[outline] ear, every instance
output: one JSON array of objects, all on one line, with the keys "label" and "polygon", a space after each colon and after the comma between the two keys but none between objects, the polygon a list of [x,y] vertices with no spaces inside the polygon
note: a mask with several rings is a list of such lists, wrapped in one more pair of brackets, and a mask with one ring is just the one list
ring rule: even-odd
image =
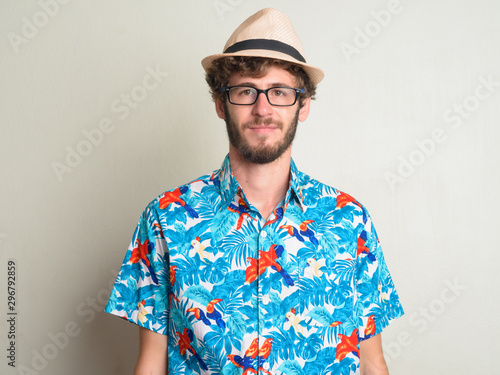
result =
[{"label": "ear", "polygon": [[299,120],[300,122],[304,122],[307,119],[310,109],[311,98],[307,98],[305,101],[304,105],[300,108],[299,113]]},{"label": "ear", "polygon": [[216,112],[219,118],[225,120],[225,113],[223,104],[221,100],[219,99],[215,99],[215,104]]}]

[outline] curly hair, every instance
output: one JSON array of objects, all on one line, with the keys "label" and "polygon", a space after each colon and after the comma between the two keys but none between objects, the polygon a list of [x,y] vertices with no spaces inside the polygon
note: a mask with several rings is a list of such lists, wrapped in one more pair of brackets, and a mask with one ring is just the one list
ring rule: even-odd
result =
[{"label": "curly hair", "polygon": [[205,77],[210,89],[211,94],[213,99],[221,99],[224,103],[226,98],[225,94],[220,92],[221,88],[228,84],[229,80],[233,73],[237,72],[243,76],[247,76],[257,78],[263,77],[273,65],[283,68],[295,77],[297,88],[304,88],[305,92],[299,95],[299,105],[302,107],[306,98],[315,99],[316,87],[311,81],[306,72],[299,66],[287,61],[277,59],[257,57],[231,56],[214,60]]}]

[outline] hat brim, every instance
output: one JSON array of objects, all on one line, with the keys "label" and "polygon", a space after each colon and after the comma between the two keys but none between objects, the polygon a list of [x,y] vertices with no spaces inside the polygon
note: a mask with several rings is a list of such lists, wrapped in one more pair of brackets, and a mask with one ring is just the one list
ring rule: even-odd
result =
[{"label": "hat brim", "polygon": [[311,80],[314,85],[317,85],[324,77],[324,72],[318,67],[305,63],[299,61],[287,54],[271,50],[263,50],[256,49],[252,50],[247,50],[230,53],[224,53],[207,56],[203,59],[201,63],[205,71],[207,72],[211,66],[213,61],[225,57],[235,56],[256,57],[272,58],[287,61],[302,67]]}]

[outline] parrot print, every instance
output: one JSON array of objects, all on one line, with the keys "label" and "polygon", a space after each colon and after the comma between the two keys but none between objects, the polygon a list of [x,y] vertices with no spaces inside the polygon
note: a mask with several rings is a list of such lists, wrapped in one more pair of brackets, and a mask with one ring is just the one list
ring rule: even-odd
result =
[{"label": "parrot print", "polygon": [[188,191],[188,186],[184,186],[176,189],[170,192],[165,192],[159,202],[159,208],[164,209],[168,208],[171,204],[175,203],[185,208],[192,218],[198,218],[198,214],[193,208],[189,206],[181,196]]},{"label": "parrot print", "polygon": [[149,330],[168,336],[168,374],[232,375],[359,374],[359,343],[382,332],[390,322],[404,313],[370,216],[365,208],[354,198],[332,187],[323,184],[297,169],[293,160],[290,166],[290,185],[285,197],[268,217],[263,217],[249,201],[232,173],[228,156],[220,169],[160,195],[149,204],[140,218],[105,310]]},{"label": "parrot print", "polygon": [[180,337],[178,342],[180,353],[181,355],[185,355],[187,350],[197,359],[199,363],[201,368],[205,370],[209,370],[206,364],[201,357],[200,357],[191,344],[194,338],[193,331],[185,327],[183,333],[177,332],[175,333]]},{"label": "parrot print", "polygon": [[139,240],[135,240],[137,245],[132,251],[132,254],[130,260],[131,263],[137,263],[141,262],[145,265],[149,272],[154,283],[158,283],[158,280],[154,271],[151,265],[151,263],[148,257],[151,253],[154,247],[154,243],[153,243],[146,239],[142,244]]},{"label": "parrot print", "polygon": [[250,263],[249,267],[246,270],[246,277],[245,282],[250,283],[256,280],[258,276],[260,276],[270,267],[274,270],[278,272],[284,279],[287,285],[292,286],[294,285],[293,279],[291,277],[282,266],[278,263],[277,259],[280,258],[284,251],[283,246],[274,244],[270,246],[269,251],[259,251],[259,259],[250,258],[246,258]]}]

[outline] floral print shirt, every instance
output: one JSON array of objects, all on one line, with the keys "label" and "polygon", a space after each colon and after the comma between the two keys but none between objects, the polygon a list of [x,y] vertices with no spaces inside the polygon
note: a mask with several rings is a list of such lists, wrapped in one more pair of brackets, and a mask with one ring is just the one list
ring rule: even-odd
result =
[{"label": "floral print shirt", "polygon": [[403,314],[402,306],[387,268],[375,229],[365,208],[351,196],[319,182],[298,170],[292,160],[290,184],[285,198],[268,218],[263,218],[249,202],[231,171],[227,156],[220,170],[164,193],[150,203],[140,218],[105,311],[119,316],[140,326],[168,336],[169,374],[222,374],[226,375],[265,374],[313,375],[318,374],[359,374],[359,342],[378,334],[394,319]]}]

